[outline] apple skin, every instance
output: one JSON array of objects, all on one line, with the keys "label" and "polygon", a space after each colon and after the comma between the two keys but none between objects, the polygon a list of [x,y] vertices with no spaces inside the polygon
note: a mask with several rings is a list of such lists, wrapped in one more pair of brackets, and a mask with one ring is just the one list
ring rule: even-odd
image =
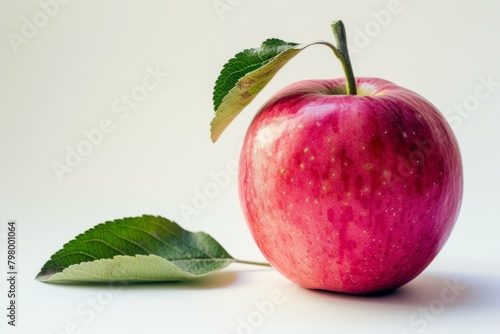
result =
[{"label": "apple skin", "polygon": [[345,80],[308,80],[295,83],[279,91],[261,108],[248,129],[241,152],[239,168],[239,194],[245,218],[255,241],[269,263],[290,280],[306,288],[327,290],[355,294],[370,294],[394,289],[409,282],[424,270],[440,251],[451,233],[461,206],[463,187],[462,163],[457,141],[444,117],[434,106],[418,94],[384,80],[375,78],[357,78],[358,95],[345,95]]}]

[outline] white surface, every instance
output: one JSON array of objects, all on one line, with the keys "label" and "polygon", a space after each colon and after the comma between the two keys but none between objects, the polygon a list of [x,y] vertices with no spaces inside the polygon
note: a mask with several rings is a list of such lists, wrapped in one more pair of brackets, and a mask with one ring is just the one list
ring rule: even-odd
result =
[{"label": "white surface", "polygon": [[[269,1],[219,0],[233,8],[219,16],[211,1],[73,1],[63,5],[16,53],[8,38],[8,33],[22,34],[22,26],[42,11],[38,1],[3,1],[0,6],[0,51],[2,55],[0,81],[0,221],[4,238],[6,221],[16,218],[19,228],[19,308],[17,328],[6,327],[5,311],[0,314],[2,333],[368,333],[496,333],[500,329],[499,208],[500,188],[499,163],[500,46],[498,38],[500,5],[495,1],[421,1],[401,0],[385,26],[373,31],[368,44],[355,39],[361,29],[376,29],[373,13],[392,7],[391,1]],[[67,241],[95,224],[111,219],[148,213],[167,216],[190,230],[204,230],[220,241],[236,258],[263,259],[248,232],[239,207],[236,176],[199,213],[186,219],[180,212],[181,204],[192,205],[195,189],[202,190],[211,180],[209,173],[225,170],[228,163],[236,160],[246,127],[257,109],[275,90],[298,79],[342,77],[340,65],[327,48],[313,47],[294,59],[241,115],[215,145],[210,142],[208,126],[212,116],[211,96],[213,84],[223,63],[241,49],[257,46],[269,36],[297,42],[332,38],[328,24],[339,17],[345,21],[351,46],[360,50],[352,56],[356,76],[379,76],[420,93],[446,113],[461,145],[465,171],[465,194],[461,215],[447,245],[432,265],[419,277],[390,296],[364,298],[310,291],[295,287],[272,270],[234,266],[208,279],[190,283],[129,286],[110,292],[106,286],[58,286],[39,283],[33,279],[45,261]],[[74,170],[59,181],[51,166],[54,161],[64,163],[67,145],[74,149],[85,138],[81,131],[96,128],[107,117],[113,129]],[[112,112],[113,101],[139,88],[151,68],[169,73],[129,115]],[[496,83],[487,95],[475,100],[476,88],[489,78]],[[0,285],[2,311],[7,303],[5,280]],[[459,283],[455,298],[449,294],[449,282]],[[456,106],[471,110],[458,115]],[[5,258],[5,241],[3,237],[1,257]],[[262,312],[256,302],[268,307]]]}]

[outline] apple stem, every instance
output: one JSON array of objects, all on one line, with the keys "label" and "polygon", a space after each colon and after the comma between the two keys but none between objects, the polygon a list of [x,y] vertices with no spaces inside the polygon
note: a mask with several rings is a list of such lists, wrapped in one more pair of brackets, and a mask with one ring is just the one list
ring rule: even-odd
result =
[{"label": "apple stem", "polygon": [[346,80],[346,91],[347,95],[357,95],[357,89],[354,75],[352,67],[349,56],[345,28],[343,23],[340,19],[331,23],[331,29],[336,41],[336,47],[331,46],[334,53],[341,63],[343,68]]},{"label": "apple stem", "polygon": [[269,263],[263,262],[248,261],[235,259],[235,263],[245,264],[254,265],[270,267],[272,266]]}]

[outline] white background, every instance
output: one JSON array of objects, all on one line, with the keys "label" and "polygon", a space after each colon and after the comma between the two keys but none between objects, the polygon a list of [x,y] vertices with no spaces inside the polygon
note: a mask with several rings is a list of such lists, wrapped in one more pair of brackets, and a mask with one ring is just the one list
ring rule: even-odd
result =
[{"label": "white background", "polygon": [[[390,1],[271,1],[219,0],[227,11],[217,12],[213,1],[72,1],[51,8],[52,16],[45,15],[39,1],[2,1],[0,7],[0,212],[2,252],[6,250],[6,222],[14,218],[18,223],[19,269],[18,327],[6,327],[5,307],[7,286],[4,279],[0,285],[2,333],[312,333],[492,333],[500,330],[499,207],[500,77],[499,4],[495,1],[432,1],[400,0],[390,16],[379,14],[393,8]],[[225,171],[228,163],[237,160],[244,133],[258,107],[277,89],[300,79],[341,77],[342,69],[327,47],[310,47],[290,63],[225,132],[216,145],[209,140],[209,123],[213,115],[211,96],[213,85],[224,62],[242,49],[258,46],[266,38],[275,37],[290,41],[332,40],[329,24],[340,17],[347,26],[355,75],[385,78],[423,95],[447,115],[462,148],[465,177],[465,193],[461,214],[449,242],[428,269],[415,280],[389,296],[357,297],[298,289],[273,270],[232,266],[210,278],[190,283],[135,285],[111,291],[105,286],[62,286],[39,283],[33,279],[48,258],[74,236],[101,222],[122,217],[153,214],[171,218],[190,230],[203,230],[214,236],[236,258],[263,260],[248,231],[239,206],[236,176],[198,213],[184,216],[179,208],[193,205],[194,194],[211,182],[210,172]],[[74,169],[58,178],[52,167],[55,161],[64,165],[68,147],[74,149],[85,138],[82,132],[97,128],[103,119],[109,119],[113,128]],[[169,73],[128,115],[113,112],[112,105],[124,95],[139,90],[149,68]],[[459,285],[453,302],[444,304],[442,294],[451,282]],[[282,296],[271,305],[271,296]],[[36,22],[35,30],[25,27]],[[262,302],[268,310],[258,310]]]}]

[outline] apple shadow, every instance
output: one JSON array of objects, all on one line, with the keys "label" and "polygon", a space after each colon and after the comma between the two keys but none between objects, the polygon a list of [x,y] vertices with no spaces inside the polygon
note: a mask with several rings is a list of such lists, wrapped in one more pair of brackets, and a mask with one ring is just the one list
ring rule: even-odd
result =
[{"label": "apple shadow", "polygon": [[497,290],[498,278],[494,277],[474,276],[459,274],[455,275],[435,273],[423,273],[412,281],[397,289],[378,294],[364,295],[353,295],[321,290],[309,290],[311,293],[318,294],[327,298],[333,298],[345,300],[355,303],[384,305],[392,307],[407,307],[411,308],[428,307],[432,303],[436,301],[441,301],[445,304],[447,308],[456,309],[473,309],[477,311],[485,310],[491,310],[498,307],[496,302],[500,296],[490,293]]}]

